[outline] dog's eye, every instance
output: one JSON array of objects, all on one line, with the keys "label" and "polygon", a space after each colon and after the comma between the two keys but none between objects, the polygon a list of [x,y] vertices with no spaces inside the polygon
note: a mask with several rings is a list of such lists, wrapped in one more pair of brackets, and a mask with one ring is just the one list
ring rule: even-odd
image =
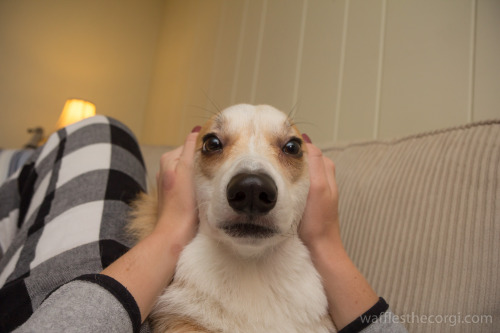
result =
[{"label": "dog's eye", "polygon": [[291,139],[293,140],[288,141],[282,149],[283,152],[289,155],[299,155],[302,153],[301,146],[301,142],[296,139]]},{"label": "dog's eye", "polygon": [[214,135],[207,135],[207,136],[203,138],[203,143],[202,150],[204,153],[208,153],[215,152],[222,150],[222,144],[220,140]]}]

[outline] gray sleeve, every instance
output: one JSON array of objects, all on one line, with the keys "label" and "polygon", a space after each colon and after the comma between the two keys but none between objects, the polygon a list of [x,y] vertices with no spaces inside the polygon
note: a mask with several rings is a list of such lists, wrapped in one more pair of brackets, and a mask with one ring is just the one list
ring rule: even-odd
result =
[{"label": "gray sleeve", "polygon": [[389,333],[408,333],[407,329],[402,325],[397,316],[393,314],[391,310],[387,310],[386,312],[382,314],[377,318],[370,322],[372,323],[360,332],[365,333],[376,333],[380,332]]},{"label": "gray sleeve", "polygon": [[131,294],[121,284],[109,277],[102,275],[97,274],[81,277],[60,287],[49,296],[23,325],[13,332],[19,333],[32,332],[137,332],[141,331],[140,312]]}]

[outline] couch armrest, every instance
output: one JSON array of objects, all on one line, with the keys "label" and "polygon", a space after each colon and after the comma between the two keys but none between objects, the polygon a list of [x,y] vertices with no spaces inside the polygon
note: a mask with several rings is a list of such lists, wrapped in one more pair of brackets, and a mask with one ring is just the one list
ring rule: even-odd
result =
[{"label": "couch armrest", "polygon": [[[402,316],[411,332],[447,331],[451,330],[491,332],[498,330],[498,316],[500,309],[500,120],[479,123],[388,141],[368,142],[324,149],[325,154],[335,161],[340,198],[339,205],[342,238],[349,254],[379,294],[386,298],[396,314]],[[474,318],[484,320],[477,329],[465,322],[468,315],[487,316]],[[442,321],[430,326],[428,321],[424,323],[423,316],[431,316]]]}]

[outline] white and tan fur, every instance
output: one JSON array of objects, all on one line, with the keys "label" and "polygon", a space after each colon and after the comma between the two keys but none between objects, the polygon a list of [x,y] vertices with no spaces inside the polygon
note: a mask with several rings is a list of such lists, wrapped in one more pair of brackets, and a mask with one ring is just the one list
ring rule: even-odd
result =
[{"label": "white and tan fur", "polygon": [[[226,333],[299,332],[336,332],[327,310],[327,301],[320,278],[311,261],[308,251],[298,237],[297,229],[305,207],[309,184],[305,147],[302,145],[303,154],[289,155],[282,149],[291,139],[300,144],[301,135],[285,114],[269,106],[236,105],[217,114],[202,128],[198,140],[195,158],[195,179],[200,225],[197,235],[181,254],[173,281],[159,298],[151,316],[154,332],[222,332]],[[265,215],[249,218],[229,206],[227,196],[228,184],[234,176],[242,172],[267,174],[274,181],[277,191],[275,206]],[[141,238],[151,232],[156,221],[156,194],[143,196],[137,203],[130,230]],[[249,222],[273,228],[275,232],[265,237],[241,236],[227,233],[223,227],[230,223]],[[206,136],[218,138],[222,145],[222,150],[206,154],[203,147]]]}]

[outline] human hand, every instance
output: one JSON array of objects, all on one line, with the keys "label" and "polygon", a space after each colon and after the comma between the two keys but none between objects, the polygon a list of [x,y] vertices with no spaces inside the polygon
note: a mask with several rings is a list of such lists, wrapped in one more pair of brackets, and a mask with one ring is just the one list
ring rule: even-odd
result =
[{"label": "human hand", "polygon": [[306,143],[309,167],[310,186],[305,211],[299,229],[299,235],[303,242],[311,251],[326,244],[330,246],[335,245],[342,247],[340,235],[338,212],[338,191],[335,176],[335,165],[330,159],[324,156],[319,148],[312,144],[308,136],[303,134],[304,140]]},{"label": "human hand", "polygon": [[149,314],[157,298],[172,279],[179,256],[182,250],[192,239],[196,233],[198,222],[193,177],[193,165],[196,141],[200,127],[196,127],[187,137],[184,145],[163,155],[160,162],[160,170],[157,176],[158,208],[158,220],[153,232],[143,239],[100,273],[110,276],[126,287],[136,301],[141,313],[141,320],[144,321]]},{"label": "human hand", "polygon": [[309,250],[314,264],[322,278],[329,306],[329,312],[337,328],[341,329],[365,312],[378,301],[378,297],[367,281],[357,269],[348,256],[343,246],[340,236],[338,209],[338,191],[335,179],[335,164],[329,159],[324,157],[320,149],[313,145],[306,134],[304,138],[307,147],[310,178],[310,186],[305,211],[299,229],[299,235]]},{"label": "human hand", "polygon": [[196,201],[193,176],[193,166],[196,141],[200,128],[196,126],[187,137],[184,145],[164,154],[161,158],[160,165],[160,170],[157,176],[158,202],[158,221],[154,232],[165,232],[170,238],[175,240],[174,250],[180,252],[184,246],[190,242],[196,233],[198,222],[198,213],[196,205]]}]

